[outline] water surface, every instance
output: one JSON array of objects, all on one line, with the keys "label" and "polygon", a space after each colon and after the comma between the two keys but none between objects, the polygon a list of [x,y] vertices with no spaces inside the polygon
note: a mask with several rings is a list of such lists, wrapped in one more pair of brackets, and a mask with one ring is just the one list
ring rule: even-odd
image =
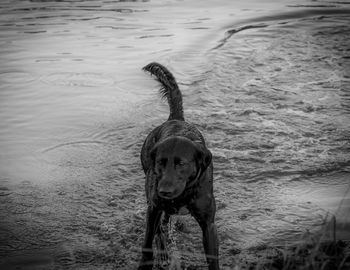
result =
[{"label": "water surface", "polygon": [[[350,32],[350,2],[306,1],[220,1],[34,1],[2,1],[0,5],[0,150],[0,265],[2,269],[126,269],[136,267],[145,227],[144,179],[139,160],[139,152],[144,139],[152,129],[167,119],[169,107],[157,94],[158,84],[140,69],[151,61],[161,62],[173,72],[183,92],[186,120],[196,124],[203,133],[213,154],[215,173],[215,192],[218,208],[216,219],[220,244],[220,258],[222,266],[233,267],[235,251],[266,244],[281,245],[300,239],[305,232],[318,230],[333,214],[337,220],[337,237],[349,240],[350,197],[349,193],[350,71],[350,49],[348,39]],[[186,225],[182,232],[177,232],[176,245],[185,264],[197,267],[205,266],[199,227],[190,217],[181,217]]]}]

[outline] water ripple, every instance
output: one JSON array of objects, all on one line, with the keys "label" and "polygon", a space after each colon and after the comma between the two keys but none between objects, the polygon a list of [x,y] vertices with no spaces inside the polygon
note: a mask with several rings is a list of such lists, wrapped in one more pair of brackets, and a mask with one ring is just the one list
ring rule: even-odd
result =
[{"label": "water ripple", "polygon": [[72,87],[79,86],[87,87],[108,86],[113,85],[114,81],[113,79],[103,74],[85,72],[85,73],[62,72],[50,74],[41,78],[43,82],[54,85],[69,86],[74,86]]}]

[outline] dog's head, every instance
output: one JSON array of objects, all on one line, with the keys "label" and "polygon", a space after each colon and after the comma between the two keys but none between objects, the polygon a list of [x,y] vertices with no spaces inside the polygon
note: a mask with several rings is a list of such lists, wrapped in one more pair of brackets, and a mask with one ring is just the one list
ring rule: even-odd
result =
[{"label": "dog's head", "polygon": [[159,196],[165,199],[174,199],[182,194],[188,184],[200,177],[200,176],[210,164],[212,159],[212,156],[209,150],[200,144],[192,141],[184,137],[179,137],[175,136],[156,144],[154,148],[151,151],[151,157],[154,171],[157,181],[157,192]]}]

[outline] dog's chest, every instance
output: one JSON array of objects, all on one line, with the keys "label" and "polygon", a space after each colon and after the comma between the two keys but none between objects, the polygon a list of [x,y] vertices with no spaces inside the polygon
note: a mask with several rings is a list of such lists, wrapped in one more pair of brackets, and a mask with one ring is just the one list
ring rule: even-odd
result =
[{"label": "dog's chest", "polygon": [[175,204],[170,204],[172,203],[168,204],[162,209],[170,215],[185,215],[189,214],[189,211],[186,205],[180,206],[179,206]]}]

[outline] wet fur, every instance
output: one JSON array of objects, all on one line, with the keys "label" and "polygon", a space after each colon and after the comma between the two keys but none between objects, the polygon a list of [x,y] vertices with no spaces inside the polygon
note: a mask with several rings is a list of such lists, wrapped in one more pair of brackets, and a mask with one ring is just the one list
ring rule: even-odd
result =
[{"label": "wet fur", "polygon": [[[139,269],[152,269],[153,265],[153,255],[152,244],[154,236],[161,233],[160,227],[161,217],[165,217],[162,222],[168,219],[169,215],[176,214],[183,206],[187,207],[192,215],[198,221],[203,233],[203,243],[209,269],[214,270],[219,269],[218,258],[218,246],[216,228],[214,222],[216,208],[213,193],[213,171],[212,156],[205,143],[203,136],[195,126],[184,121],[182,101],[182,96],[174,77],[165,67],[157,63],[152,63],[142,68],[146,71],[150,72],[162,85],[160,92],[167,100],[170,108],[170,114],[168,120],[150,132],[143,145],[141,152],[141,162],[146,178],[145,186],[147,201],[147,220],[145,237]],[[196,170],[186,175],[186,185],[182,191],[183,184],[179,184],[185,177],[181,175],[177,166],[168,164],[159,169],[156,161],[161,154],[171,161],[176,151],[176,156],[192,157],[191,161],[188,166]],[[168,199],[161,196],[159,190],[160,183],[167,183],[181,188],[182,192],[174,198]]]}]

